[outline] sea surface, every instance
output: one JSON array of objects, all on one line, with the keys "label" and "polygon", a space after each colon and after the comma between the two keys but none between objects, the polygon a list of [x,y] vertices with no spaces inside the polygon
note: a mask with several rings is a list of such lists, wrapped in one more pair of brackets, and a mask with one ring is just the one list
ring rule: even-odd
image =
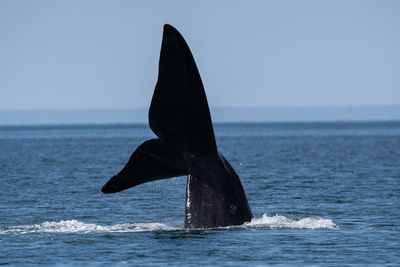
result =
[{"label": "sea surface", "polygon": [[184,218],[186,176],[147,183],[116,194],[104,195],[100,190],[104,183],[122,168],[138,145],[148,139],[155,137],[147,125],[71,125],[49,126],[0,126],[0,265],[115,266],[137,265],[142,266],[174,265],[185,266],[225,266],[300,265],[400,265],[400,121],[378,122],[214,124],[219,151],[223,154],[240,176],[255,218],[241,226],[210,229],[185,230],[183,226]]}]

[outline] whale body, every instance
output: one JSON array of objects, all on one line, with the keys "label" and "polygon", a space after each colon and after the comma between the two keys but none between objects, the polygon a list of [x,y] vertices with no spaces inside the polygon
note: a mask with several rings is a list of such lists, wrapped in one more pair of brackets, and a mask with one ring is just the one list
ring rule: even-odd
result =
[{"label": "whale body", "polygon": [[159,73],[149,112],[149,126],[158,138],[146,141],[136,149],[123,169],[109,180],[102,188],[102,193],[115,193],[151,181],[187,175],[186,205],[185,228],[209,228],[234,225],[240,225],[250,220],[253,216],[247,200],[246,195],[238,175],[217,148],[209,108],[200,75],[191,52],[184,39],[178,31],[170,25],[166,24],[164,28],[159,64]]}]

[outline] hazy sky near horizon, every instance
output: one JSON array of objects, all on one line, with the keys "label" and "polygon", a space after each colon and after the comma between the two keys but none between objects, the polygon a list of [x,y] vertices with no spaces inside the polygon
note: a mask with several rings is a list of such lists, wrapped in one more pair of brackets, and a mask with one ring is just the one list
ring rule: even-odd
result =
[{"label": "hazy sky near horizon", "polygon": [[191,48],[201,74],[210,106],[229,107],[267,107],[393,105],[400,105],[400,1],[185,1],[46,1],[0,0],[0,110],[14,109],[100,109],[145,108],[149,106],[157,78],[158,64],[163,24],[168,23],[176,27],[183,35]]}]

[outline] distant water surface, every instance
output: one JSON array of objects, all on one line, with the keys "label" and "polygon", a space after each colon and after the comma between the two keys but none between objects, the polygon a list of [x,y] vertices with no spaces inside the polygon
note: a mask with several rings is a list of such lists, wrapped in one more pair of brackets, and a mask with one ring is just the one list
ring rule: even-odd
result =
[{"label": "distant water surface", "polygon": [[186,178],[180,177],[144,184],[117,194],[105,195],[100,192],[102,185],[123,167],[136,147],[146,140],[155,137],[147,125],[71,125],[49,126],[0,126],[0,265],[117,265],[180,265],[184,266],[213,265],[246,266],[275,264],[298,265],[400,264],[400,122],[298,123],[215,124],[218,147],[240,176],[255,218],[241,226],[212,229],[185,230],[183,226]]}]

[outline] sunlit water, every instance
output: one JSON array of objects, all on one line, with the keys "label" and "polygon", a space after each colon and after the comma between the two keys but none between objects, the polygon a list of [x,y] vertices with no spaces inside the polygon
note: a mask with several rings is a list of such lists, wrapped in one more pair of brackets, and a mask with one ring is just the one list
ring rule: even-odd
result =
[{"label": "sunlit water", "polygon": [[400,264],[400,122],[365,123],[289,123],[257,124],[216,124],[215,131],[219,148],[240,176],[255,218],[241,226],[191,230],[183,229],[186,177],[180,177],[148,183],[117,194],[105,195],[100,192],[102,185],[125,164],[133,150],[144,141],[154,136],[146,125],[0,127],[0,264],[49,265],[166,265],[223,265],[236,266],[277,264],[298,265]]}]

